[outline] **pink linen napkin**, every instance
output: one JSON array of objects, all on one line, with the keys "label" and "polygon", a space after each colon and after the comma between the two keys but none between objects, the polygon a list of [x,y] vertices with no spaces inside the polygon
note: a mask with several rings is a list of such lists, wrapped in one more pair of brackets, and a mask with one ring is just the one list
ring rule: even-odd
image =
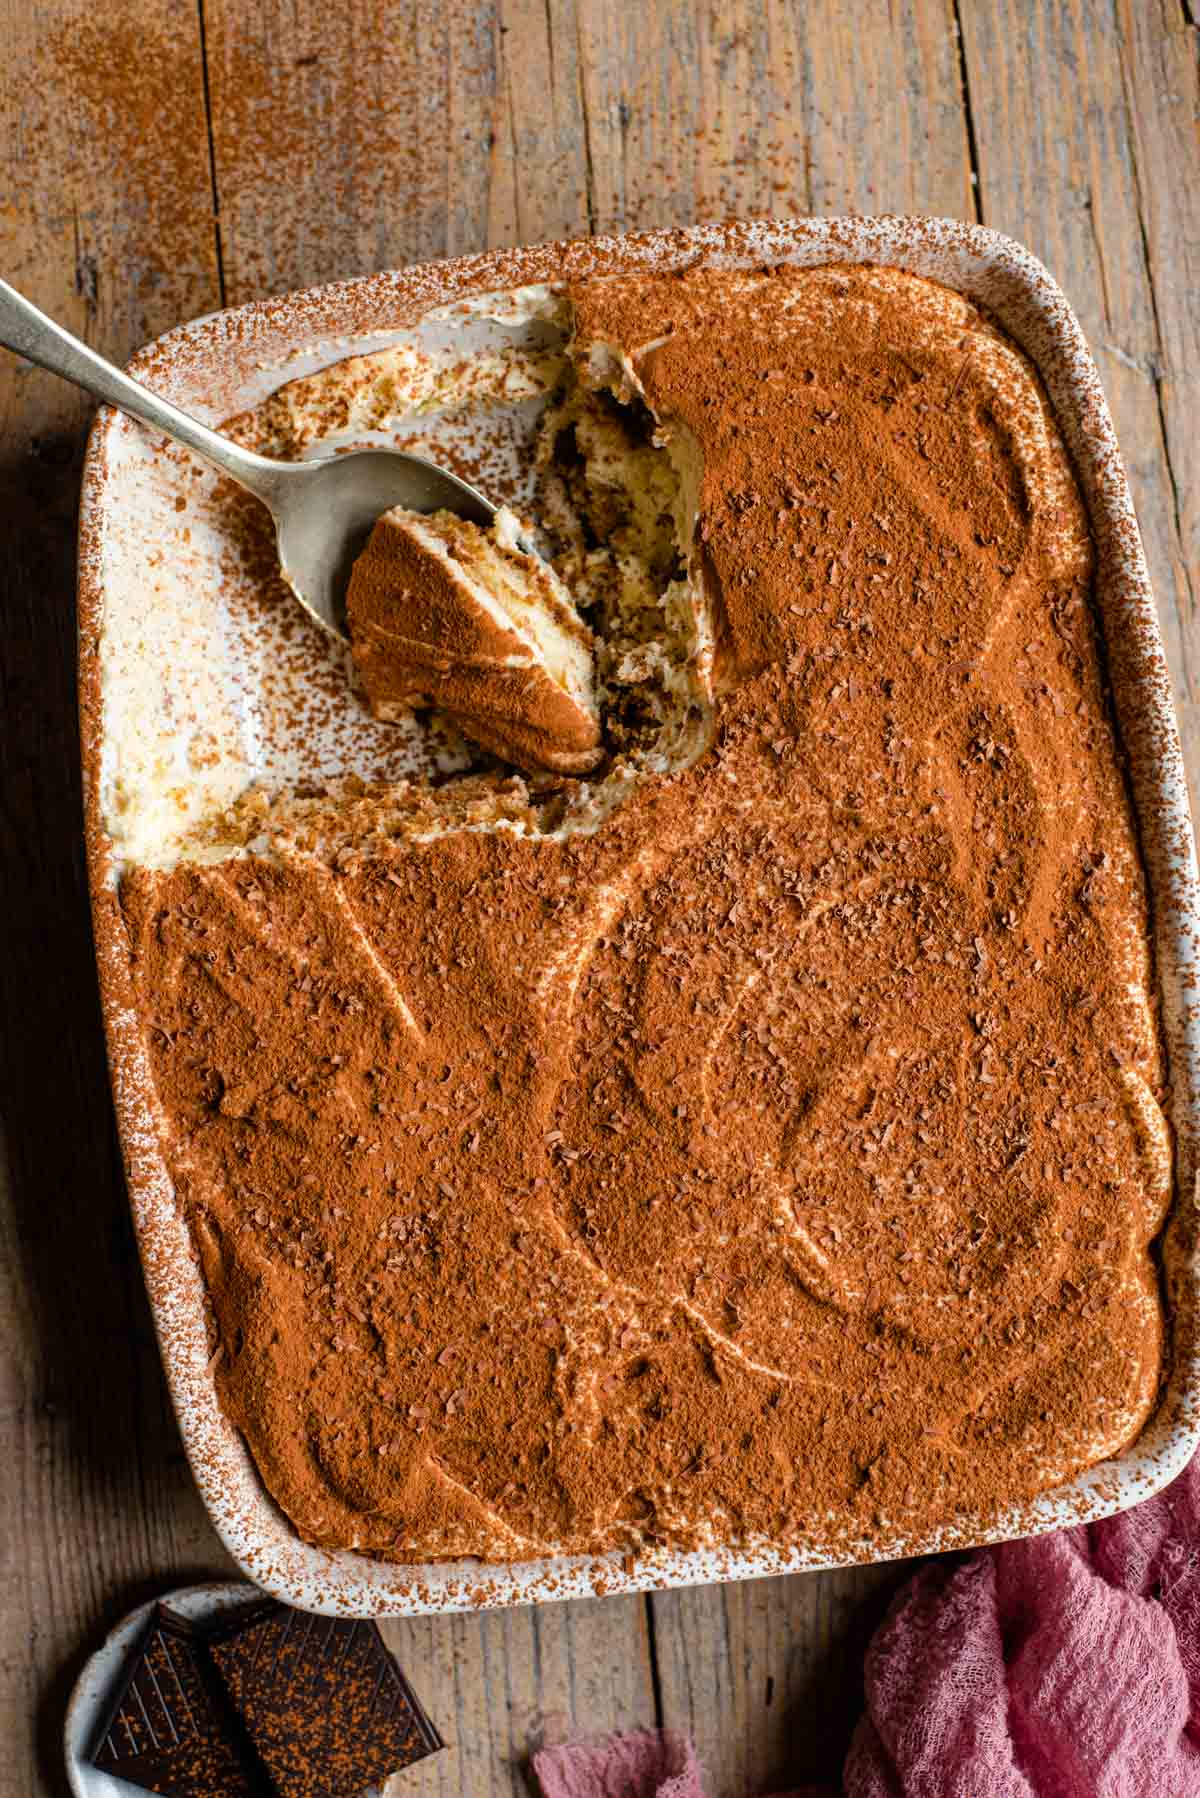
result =
[{"label": "pink linen napkin", "polygon": [[935,1562],[918,1573],[898,1597],[867,1652],[866,1708],[844,1770],[846,1798],[1081,1798],[1200,1798],[1200,1458],[1167,1489],[1139,1507],[1098,1524],[977,1553],[957,1565]]},{"label": "pink linen napkin", "polygon": [[700,1768],[691,1742],[676,1733],[647,1729],[609,1737],[598,1741],[576,1741],[542,1749],[533,1758],[533,1766],[543,1798],[706,1798]]},{"label": "pink linen napkin", "polygon": [[[866,1707],[844,1768],[844,1798],[1200,1798],[1200,1457],[1170,1487],[1134,1510],[1095,1525],[978,1552],[963,1560],[931,1562],[901,1591],[868,1650],[865,1669]],[[691,1743],[677,1735],[641,1730],[599,1743],[572,1743],[536,1753],[532,1765],[545,1798],[705,1798],[704,1778]]]},{"label": "pink linen napkin", "polygon": [[[691,1741],[675,1732],[646,1729],[592,1741],[576,1741],[540,1750],[532,1761],[542,1798],[708,1798],[708,1789]],[[775,1798],[831,1798],[827,1791],[809,1788],[777,1794]]]}]

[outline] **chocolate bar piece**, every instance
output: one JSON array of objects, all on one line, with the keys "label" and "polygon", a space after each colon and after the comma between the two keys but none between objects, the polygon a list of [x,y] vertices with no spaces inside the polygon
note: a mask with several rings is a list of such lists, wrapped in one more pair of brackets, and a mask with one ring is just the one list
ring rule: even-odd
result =
[{"label": "chocolate bar piece", "polygon": [[227,1693],[278,1798],[362,1798],[396,1772],[444,1746],[372,1622],[309,1615],[270,1601],[218,1623],[208,1636],[208,1647]]},{"label": "chocolate bar piece", "polygon": [[372,1623],[319,1617],[267,1601],[238,1608],[200,1627],[158,1605],[132,1652],[89,1757],[109,1774],[168,1798],[369,1798],[391,1775],[444,1745]]},{"label": "chocolate bar piece", "polygon": [[132,1653],[103,1724],[91,1748],[90,1759],[104,1772],[154,1793],[179,1798],[262,1798],[267,1790],[250,1769],[236,1739],[236,1723],[213,1676],[206,1649],[190,1624],[158,1605]]}]

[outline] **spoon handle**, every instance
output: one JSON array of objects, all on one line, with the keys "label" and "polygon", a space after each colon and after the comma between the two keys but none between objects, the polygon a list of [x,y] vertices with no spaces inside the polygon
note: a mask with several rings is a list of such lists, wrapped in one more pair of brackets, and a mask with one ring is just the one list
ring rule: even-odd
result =
[{"label": "spoon handle", "polygon": [[282,465],[239,447],[144,386],[57,324],[0,278],[0,345],[89,392],[97,401],[114,406],[193,451],[270,504]]}]

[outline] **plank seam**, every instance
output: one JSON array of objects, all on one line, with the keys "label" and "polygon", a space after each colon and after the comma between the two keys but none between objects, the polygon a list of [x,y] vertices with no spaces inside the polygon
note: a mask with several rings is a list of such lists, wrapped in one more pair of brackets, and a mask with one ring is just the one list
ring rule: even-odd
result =
[{"label": "plank seam", "polygon": [[551,0],[543,0],[546,35],[551,97],[553,102],[556,92],[555,54],[554,45],[554,27]]},{"label": "plank seam", "polygon": [[648,1592],[644,1598],[647,1628],[647,1641],[651,1690],[656,1728],[663,1728],[665,1724],[662,1678],[653,1593]]},{"label": "plank seam", "polygon": [[1129,59],[1132,53],[1118,8],[1117,28],[1123,97],[1127,114],[1128,142],[1137,222],[1155,337],[1155,353],[1147,359],[1147,369],[1154,395],[1164,462],[1171,495],[1177,562],[1189,600],[1194,606],[1196,597],[1193,573],[1186,551],[1187,538],[1179,479],[1174,464],[1166,407],[1165,382],[1166,343],[1161,322],[1149,228],[1146,212],[1137,131],[1137,111],[1130,81]]},{"label": "plank seam", "polygon": [[213,109],[209,74],[205,11],[205,0],[197,0],[197,8],[201,70],[213,218],[214,242],[220,303],[223,309],[227,303],[226,279],[224,265],[219,193],[213,121]]},{"label": "plank seam", "polygon": [[74,262],[74,284],[77,295],[83,300],[87,319],[90,324],[97,311],[99,275],[97,261],[94,255],[84,250],[78,202],[74,202],[72,207]]},{"label": "plank seam", "polygon": [[1096,255],[1100,285],[1102,310],[1106,329],[1111,336],[1113,329],[1109,284],[1102,237],[1098,226],[1093,194],[1089,186],[1085,203],[1089,229]]},{"label": "plank seam", "polygon": [[953,18],[969,165],[972,205],[976,222],[983,223],[983,213],[978,146],[961,12],[961,0],[953,0]]},{"label": "plank seam", "polygon": [[596,235],[597,223],[591,125],[583,72],[583,54],[581,8],[576,8],[576,57],[578,96],[582,120],[585,173],[585,198],[589,235]]},{"label": "plank seam", "polygon": [[518,244],[524,242],[521,214],[517,120],[512,87],[512,71],[506,40],[510,27],[503,23],[503,6],[497,10],[496,21],[498,34],[497,57],[497,93],[503,84],[509,156],[515,238]]}]

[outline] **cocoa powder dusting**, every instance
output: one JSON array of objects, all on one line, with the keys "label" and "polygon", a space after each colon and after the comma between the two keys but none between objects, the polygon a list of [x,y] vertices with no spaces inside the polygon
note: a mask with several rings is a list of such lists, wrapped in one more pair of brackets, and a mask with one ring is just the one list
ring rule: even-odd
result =
[{"label": "cocoa powder dusting", "polygon": [[1155,1403],[1163,1355],[1163,1318],[1149,1248],[1166,1209],[1170,1176],[1143,881],[1095,636],[1090,535],[1064,450],[1032,368],[970,304],[927,281],[870,267],[732,275],[700,266],[678,275],[581,280],[573,291],[579,342],[621,345],[657,417],[689,431],[704,458],[697,547],[717,619],[719,690],[711,745],[687,770],[641,781],[599,829],[556,837],[464,830],[327,858],[302,850],[125,876],[122,903],[169,1161],[212,1296],[219,1391],[274,1496],[309,1541],[407,1560],[718,1543],[895,1540],[1017,1504],[1132,1441]]},{"label": "cocoa powder dusting", "polygon": [[[96,318],[113,335],[112,350],[143,341],[176,320],[220,302],[201,54],[193,31],[167,29],[144,9],[48,16],[33,36],[33,64],[22,81],[21,134],[25,150],[13,168],[27,168],[33,184],[20,203],[32,219],[44,213],[47,167],[56,170],[71,201],[75,288],[92,332]],[[45,266],[20,264],[19,237],[6,251],[8,272],[26,288],[36,288],[46,277]],[[54,242],[61,240],[62,220],[46,218]],[[122,196],[105,208],[103,195]]]}]

